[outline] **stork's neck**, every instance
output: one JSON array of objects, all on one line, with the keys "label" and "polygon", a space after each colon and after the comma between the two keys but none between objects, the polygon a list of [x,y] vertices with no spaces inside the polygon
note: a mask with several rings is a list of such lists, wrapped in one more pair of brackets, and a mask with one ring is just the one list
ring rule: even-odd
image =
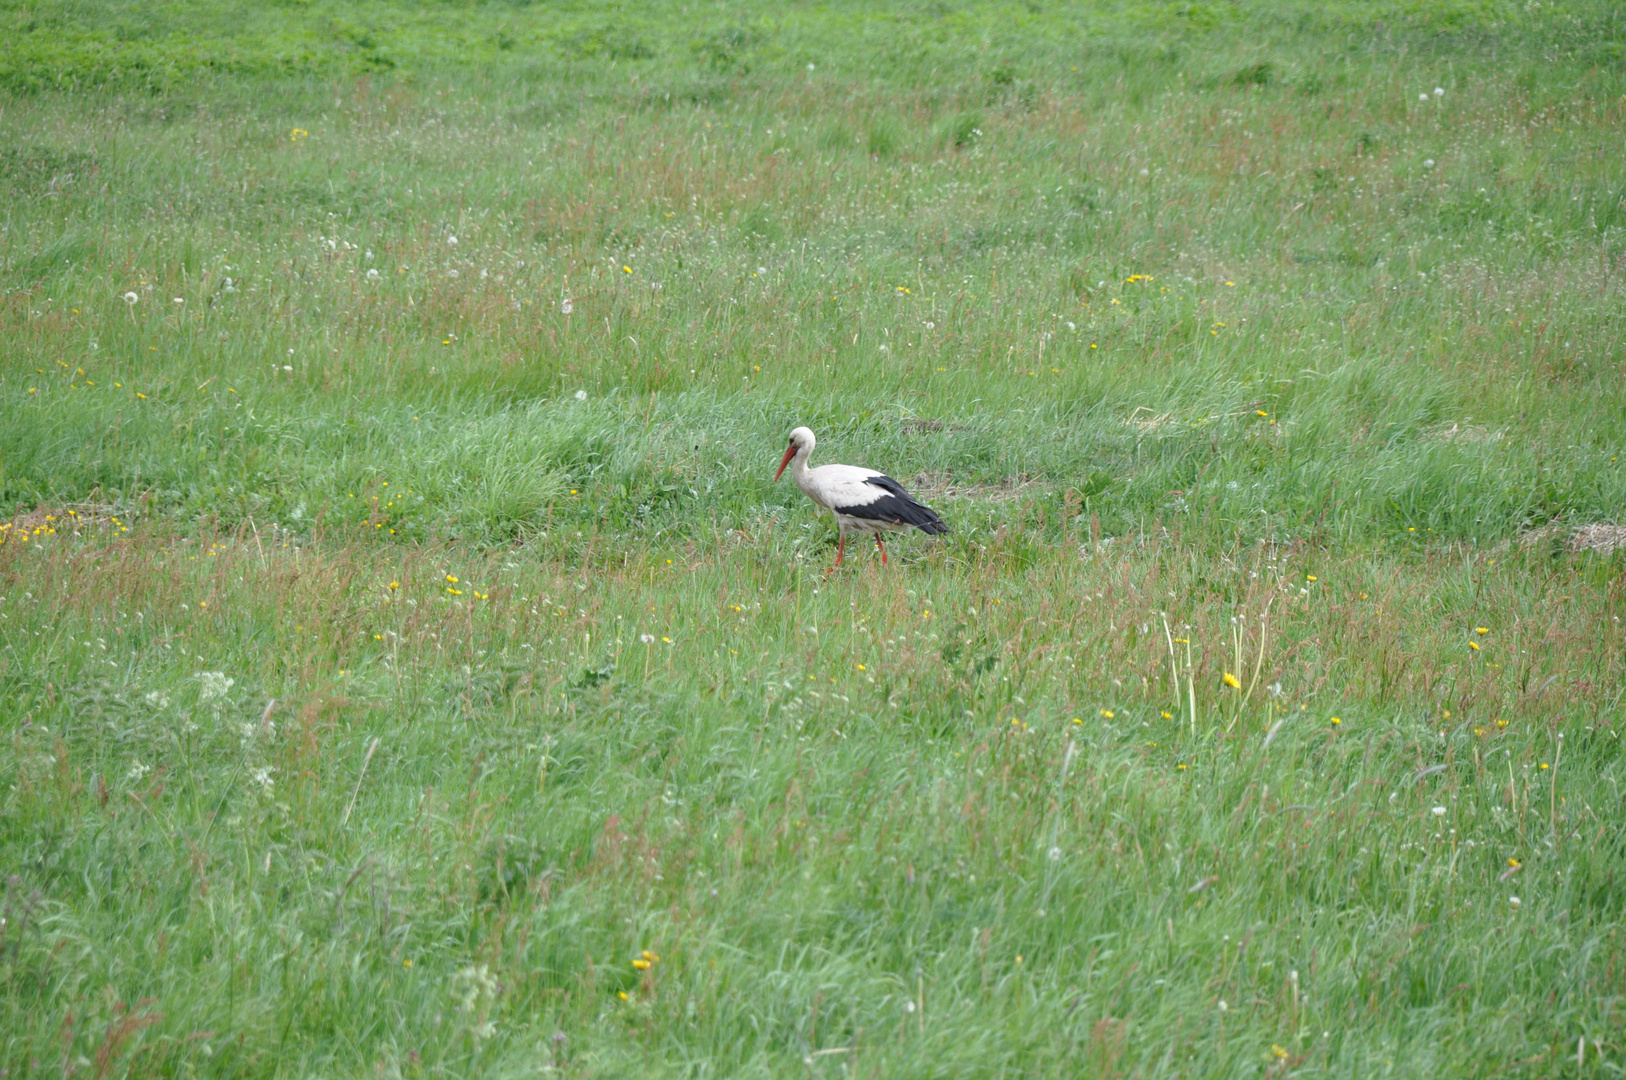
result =
[{"label": "stork's neck", "polygon": [[813,494],[810,484],[812,483],[811,470],[807,464],[811,453],[811,447],[803,446],[798,449],[791,462],[790,469],[793,481],[804,493]]}]

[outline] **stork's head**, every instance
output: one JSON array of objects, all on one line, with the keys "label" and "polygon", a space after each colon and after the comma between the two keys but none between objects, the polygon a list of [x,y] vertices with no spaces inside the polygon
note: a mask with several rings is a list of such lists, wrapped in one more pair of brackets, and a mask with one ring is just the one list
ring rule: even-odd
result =
[{"label": "stork's head", "polygon": [[774,479],[776,482],[791,461],[799,453],[805,455],[811,453],[816,441],[813,432],[803,425],[792,430],[789,436],[789,444]]}]

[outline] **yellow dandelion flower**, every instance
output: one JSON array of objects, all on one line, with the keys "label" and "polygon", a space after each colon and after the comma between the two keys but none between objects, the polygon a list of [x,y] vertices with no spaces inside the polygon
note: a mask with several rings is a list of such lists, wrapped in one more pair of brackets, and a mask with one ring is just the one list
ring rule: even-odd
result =
[{"label": "yellow dandelion flower", "polygon": [[1476,633],[1481,635],[1488,634],[1490,628],[1482,627],[1476,627],[1475,630]]},{"label": "yellow dandelion flower", "polygon": [[1226,671],[1223,676],[1223,681],[1225,685],[1234,689],[1240,689],[1240,682],[1236,676]]},{"label": "yellow dandelion flower", "polygon": [[1114,718],[1115,714],[1112,710],[1102,709],[1100,711],[1100,715],[1105,718],[1110,719]]},{"label": "yellow dandelion flower", "polygon": [[1330,719],[1331,725],[1336,726],[1341,725],[1341,719],[1335,716]]},{"label": "yellow dandelion flower", "polygon": [[1172,714],[1167,711],[1162,711],[1160,715],[1161,715],[1162,719],[1169,720],[1173,718]]},{"label": "yellow dandelion flower", "polygon": [[1471,641],[1468,643],[1470,648],[1475,651],[1480,651],[1480,645],[1476,642]]}]

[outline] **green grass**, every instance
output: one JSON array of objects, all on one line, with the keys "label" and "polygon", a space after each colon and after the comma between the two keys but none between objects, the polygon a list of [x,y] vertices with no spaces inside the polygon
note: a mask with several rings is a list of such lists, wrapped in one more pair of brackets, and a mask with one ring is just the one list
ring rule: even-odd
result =
[{"label": "green grass", "polygon": [[[1614,1076],[1623,1069],[1622,555],[1568,544],[1575,527],[1619,524],[1626,501],[1626,167],[1622,163],[1626,25],[1608,4],[832,5],[135,4],[0,4],[0,304],[0,774],[0,1067],[5,1075]],[[835,532],[773,468],[796,423],[819,433],[817,459],[881,466],[930,497],[954,532],[898,542],[884,570],[865,552],[827,579]]]}]

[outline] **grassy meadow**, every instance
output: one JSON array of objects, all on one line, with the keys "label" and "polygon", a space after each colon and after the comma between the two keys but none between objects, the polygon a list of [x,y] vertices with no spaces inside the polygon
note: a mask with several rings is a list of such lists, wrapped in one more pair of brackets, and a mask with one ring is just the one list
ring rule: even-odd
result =
[{"label": "grassy meadow", "polygon": [[[1626,628],[1626,15],[1598,1],[653,4],[0,0],[0,1077],[1615,1077],[1626,1071]],[[834,525],[773,470],[795,424],[817,431],[815,458],[884,468],[944,514],[950,536],[898,538],[886,568],[860,543],[833,575]]]}]

